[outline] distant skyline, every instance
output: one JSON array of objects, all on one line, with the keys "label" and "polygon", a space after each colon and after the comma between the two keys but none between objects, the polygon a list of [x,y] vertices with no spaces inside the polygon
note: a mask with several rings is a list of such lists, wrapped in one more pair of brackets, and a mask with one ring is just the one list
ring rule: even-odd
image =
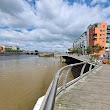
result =
[{"label": "distant skyline", "polygon": [[110,0],[0,0],[0,45],[13,45],[18,46],[22,49],[27,50],[50,51],[52,51],[57,50],[63,52],[67,50],[65,49],[72,47],[73,41],[79,37],[83,32],[87,30],[87,26],[94,23],[101,22],[106,22],[110,25]]}]

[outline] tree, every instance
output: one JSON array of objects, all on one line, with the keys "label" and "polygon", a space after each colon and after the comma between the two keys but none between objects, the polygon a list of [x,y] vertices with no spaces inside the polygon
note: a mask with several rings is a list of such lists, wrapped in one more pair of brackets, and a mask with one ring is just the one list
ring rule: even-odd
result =
[{"label": "tree", "polygon": [[93,52],[93,48],[89,46],[88,46],[86,50],[87,54],[89,54]]},{"label": "tree", "polygon": [[75,52],[75,50],[73,50],[69,53],[74,54]]},{"label": "tree", "polygon": [[105,48],[103,47],[98,44],[96,44],[93,48],[93,52],[98,53]]},{"label": "tree", "polygon": [[86,50],[88,54],[94,53],[98,53],[102,50],[103,50],[104,47],[103,47],[98,44],[96,44],[96,45],[92,47],[88,46]]},{"label": "tree", "polygon": [[[90,59],[92,60],[90,61],[96,61],[100,58],[99,57],[98,53],[102,50],[103,50],[104,47],[103,47],[98,44],[94,45],[96,46],[90,47],[91,46],[87,47],[87,49],[86,50],[88,54],[92,54]],[[93,55],[92,53],[97,53]]]},{"label": "tree", "polygon": [[82,50],[83,49],[79,48],[75,50],[75,53],[79,54],[78,55],[82,54]]},{"label": "tree", "polygon": [[35,50],[35,52],[38,52],[38,50]]}]

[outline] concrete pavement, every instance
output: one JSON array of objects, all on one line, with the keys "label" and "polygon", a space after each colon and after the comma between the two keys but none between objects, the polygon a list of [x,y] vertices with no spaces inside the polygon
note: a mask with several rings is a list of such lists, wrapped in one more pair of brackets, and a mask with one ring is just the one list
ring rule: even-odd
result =
[{"label": "concrete pavement", "polygon": [[56,102],[54,110],[110,110],[110,65],[101,65],[103,66],[99,68],[92,73],[88,75],[71,86],[65,91],[56,98],[58,98]]}]

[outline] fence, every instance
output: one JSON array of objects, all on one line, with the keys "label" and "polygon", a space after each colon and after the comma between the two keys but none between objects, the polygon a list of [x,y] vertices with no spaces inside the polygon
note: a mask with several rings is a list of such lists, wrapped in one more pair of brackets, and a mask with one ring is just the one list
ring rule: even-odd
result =
[{"label": "fence", "polygon": [[80,62],[82,63],[71,64],[64,67],[59,70],[56,74],[46,93],[45,97],[41,105],[40,110],[52,110],[54,109],[55,99],[58,94],[62,91],[66,89],[66,88],[74,83],[83,77],[88,74],[94,69],[95,65],[91,64],[89,64],[86,62]]}]

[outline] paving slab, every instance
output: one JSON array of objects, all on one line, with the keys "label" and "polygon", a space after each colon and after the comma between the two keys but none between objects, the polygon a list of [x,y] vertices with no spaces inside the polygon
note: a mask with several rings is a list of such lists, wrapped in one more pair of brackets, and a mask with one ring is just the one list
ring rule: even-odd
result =
[{"label": "paving slab", "polygon": [[57,100],[56,101],[54,110],[110,110],[110,65],[102,65],[101,67],[90,74],[86,76],[86,77],[79,81],[75,84],[74,84],[61,94],[59,95]]}]

